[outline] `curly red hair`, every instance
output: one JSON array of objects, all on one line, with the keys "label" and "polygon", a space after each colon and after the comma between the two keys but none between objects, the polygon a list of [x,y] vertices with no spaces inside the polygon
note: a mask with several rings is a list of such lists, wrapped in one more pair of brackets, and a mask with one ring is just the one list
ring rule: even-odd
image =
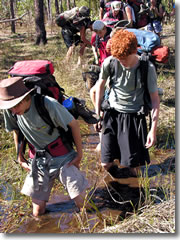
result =
[{"label": "curly red hair", "polygon": [[138,46],[137,39],[134,33],[128,31],[123,29],[121,29],[114,33],[113,37],[112,35],[111,44],[111,52],[112,56],[116,57],[117,59],[121,59],[126,57],[134,53],[136,53],[137,49],[137,44]]}]

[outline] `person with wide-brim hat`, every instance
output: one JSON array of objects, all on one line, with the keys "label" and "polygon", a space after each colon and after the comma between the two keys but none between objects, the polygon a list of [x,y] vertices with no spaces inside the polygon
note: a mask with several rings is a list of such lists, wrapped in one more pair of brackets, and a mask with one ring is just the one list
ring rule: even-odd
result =
[{"label": "person with wide-brim hat", "polygon": [[31,93],[34,89],[28,89],[23,82],[22,78],[20,77],[13,77],[11,78],[0,80],[0,109],[10,109],[12,108],[22,101],[25,97]]},{"label": "person with wide-brim hat", "polygon": [[[5,125],[5,129],[10,132],[13,131],[17,151],[19,151],[18,157],[18,161],[21,167],[25,169],[28,173],[21,191],[21,193],[31,197],[32,199],[33,211],[33,215],[37,216],[45,213],[46,203],[49,199],[54,180],[57,178],[68,191],[70,198],[74,200],[78,208],[80,208],[85,205],[89,207],[84,201],[88,184],[88,182],[79,169],[81,158],[82,160],[82,144],[79,125],[76,119],[55,99],[44,95],[44,105],[56,127],[53,130],[52,134],[49,134],[49,130],[50,126],[44,121],[36,109],[35,100],[35,95],[32,94],[34,89],[29,89],[25,86],[22,77],[14,77],[0,80],[0,107],[3,111]],[[35,151],[35,155],[33,159],[25,160],[22,145],[18,149],[17,143],[20,132],[23,134],[29,145],[33,146]],[[76,150],[67,148],[66,147],[62,140],[62,134],[59,133],[58,127],[63,128],[66,132],[70,126],[75,144]],[[56,154],[53,155],[49,148],[51,147]]]}]

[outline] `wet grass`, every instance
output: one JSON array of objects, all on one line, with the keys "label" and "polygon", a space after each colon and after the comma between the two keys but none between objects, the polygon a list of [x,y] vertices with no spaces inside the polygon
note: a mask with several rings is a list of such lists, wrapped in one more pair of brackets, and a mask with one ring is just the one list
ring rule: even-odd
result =
[{"label": "wet grass", "polygon": [[[64,44],[58,33],[59,29],[54,26],[53,34],[48,34],[48,44],[45,46],[34,46],[34,37],[31,32],[25,33],[21,28],[19,35],[10,36],[8,30],[0,34],[1,45],[0,46],[0,78],[6,78],[8,69],[17,61],[28,59],[48,59],[53,62],[55,70],[54,74],[61,87],[63,87],[68,95],[73,95],[86,100],[88,107],[93,108],[89,98],[89,94],[86,89],[81,75],[82,69],[74,69],[77,58],[78,47],[75,51],[75,54],[68,67],[63,61],[66,51]],[[131,212],[122,217],[116,214],[112,216],[112,211],[103,213],[96,206],[96,201],[92,198],[91,204],[93,205],[95,211],[90,213],[85,210],[75,216],[77,224],[76,232],[92,233],[102,231],[109,226],[114,226],[122,220],[128,215],[127,224],[131,225],[131,230],[142,232],[142,226],[138,225],[136,217],[142,213],[144,208],[149,209],[155,205],[158,201],[164,205],[165,200],[173,210],[174,202],[172,200],[175,194],[174,185],[175,185],[174,172],[169,168],[165,175],[164,170],[155,176],[149,176],[148,166],[140,178],[140,188],[139,186],[140,197],[138,203],[130,203]],[[13,232],[25,223],[31,216],[32,208],[30,199],[20,194],[20,190],[22,186],[26,173],[14,161],[16,155],[13,140],[12,134],[5,132],[2,114],[0,112],[0,132],[1,136],[0,149],[0,172],[1,176],[0,193],[0,203],[1,207],[0,212],[0,232]],[[163,87],[164,93],[162,98],[157,137],[157,145],[150,150],[152,156],[156,154],[157,149],[166,150],[175,149],[175,55],[173,41],[168,41],[166,37],[163,41],[166,45],[170,44],[171,52],[171,56],[167,65],[158,67],[158,87]],[[92,148],[84,150],[84,158],[81,167],[86,173],[86,176],[90,179],[95,176],[92,180],[94,184],[95,191],[100,181],[99,177],[102,174],[100,166],[96,155],[92,153]],[[83,143],[85,144],[90,132],[89,126],[85,125],[80,120],[80,125]],[[85,65],[91,60],[92,56],[91,50],[87,49],[84,56]],[[59,190],[66,194],[62,186],[57,181],[53,189],[52,194]],[[152,228],[149,232],[154,228],[154,216],[159,217],[155,215],[150,217],[150,222],[145,226],[148,233],[148,224],[151,224]],[[119,232],[121,228],[130,232],[128,228],[123,225],[124,220],[115,232]],[[171,229],[166,228],[167,232],[173,232],[174,228],[171,224]],[[171,30],[168,26],[166,35],[170,34]],[[59,219],[59,226],[64,218]],[[129,224],[128,219],[134,216]],[[2,35],[7,39],[3,40]]]}]

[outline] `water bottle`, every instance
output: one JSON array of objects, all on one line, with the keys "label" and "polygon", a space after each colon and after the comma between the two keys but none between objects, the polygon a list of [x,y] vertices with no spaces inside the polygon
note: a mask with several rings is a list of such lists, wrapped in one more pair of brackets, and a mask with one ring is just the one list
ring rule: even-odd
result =
[{"label": "water bottle", "polygon": [[73,102],[73,97],[70,97],[66,99],[63,101],[63,106],[73,115],[74,115],[75,107],[74,100]]}]

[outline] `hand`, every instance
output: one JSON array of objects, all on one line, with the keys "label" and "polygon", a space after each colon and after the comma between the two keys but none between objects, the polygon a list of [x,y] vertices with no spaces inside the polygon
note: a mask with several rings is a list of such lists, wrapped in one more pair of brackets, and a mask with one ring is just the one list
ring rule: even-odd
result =
[{"label": "hand", "polygon": [[100,132],[102,128],[102,124],[100,120],[99,122],[93,125],[95,130],[95,131]]},{"label": "hand", "polygon": [[154,10],[157,15],[159,14],[158,10],[155,6]]},{"label": "hand", "polygon": [[153,146],[156,141],[156,136],[151,130],[148,134],[147,139],[145,146],[147,148],[149,148]]},{"label": "hand", "polygon": [[21,167],[24,168],[28,173],[31,169],[30,166],[28,162],[21,153],[18,158],[18,161]]},{"label": "hand", "polygon": [[68,167],[72,165],[76,166],[79,170],[80,167],[80,162],[82,158],[82,156],[78,156],[78,154],[69,164],[68,162]]},{"label": "hand", "polygon": [[97,66],[99,62],[97,58],[95,60],[95,64],[97,64]]},{"label": "hand", "polygon": [[20,164],[22,168],[23,168],[28,172],[30,172],[31,169],[28,163],[24,162],[23,162],[21,163]]}]

